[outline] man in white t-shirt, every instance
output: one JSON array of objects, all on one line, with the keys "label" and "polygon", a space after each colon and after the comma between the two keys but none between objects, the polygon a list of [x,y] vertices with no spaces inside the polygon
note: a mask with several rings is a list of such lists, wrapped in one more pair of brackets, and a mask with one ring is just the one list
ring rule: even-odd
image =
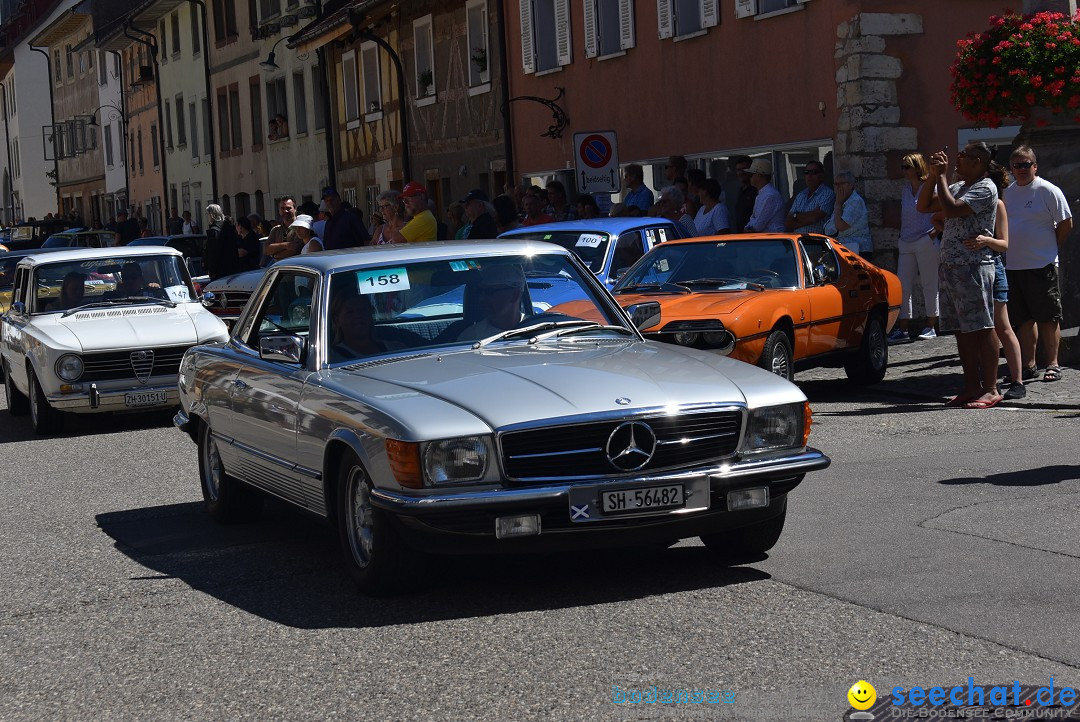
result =
[{"label": "man in white t-shirt", "polygon": [[1011,153],[1010,164],[1015,181],[1003,192],[1008,214],[1009,245],[1006,257],[1006,268],[1009,285],[1008,311],[1011,322],[1018,327],[1024,378],[1035,377],[1035,354],[1037,341],[1041,338],[1047,366],[1043,374],[1043,381],[1057,381],[1061,376],[1058,355],[1062,314],[1057,264],[1059,251],[1072,229],[1071,211],[1061,189],[1038,176],[1035,152],[1029,146],[1020,146]]}]

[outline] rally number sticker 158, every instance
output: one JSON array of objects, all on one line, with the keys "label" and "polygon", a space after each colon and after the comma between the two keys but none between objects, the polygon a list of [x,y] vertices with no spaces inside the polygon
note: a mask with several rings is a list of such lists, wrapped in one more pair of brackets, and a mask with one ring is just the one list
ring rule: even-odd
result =
[{"label": "rally number sticker 158", "polygon": [[376,294],[410,289],[408,273],[406,268],[388,268],[368,271],[361,271],[357,272],[358,291],[362,294]]}]

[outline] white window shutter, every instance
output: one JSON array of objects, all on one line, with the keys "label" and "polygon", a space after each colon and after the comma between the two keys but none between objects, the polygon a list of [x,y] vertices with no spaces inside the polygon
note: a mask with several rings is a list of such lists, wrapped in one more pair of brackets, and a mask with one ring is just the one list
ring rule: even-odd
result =
[{"label": "white window shutter", "polygon": [[571,29],[570,22],[569,0],[554,0],[554,8],[557,62],[561,66],[569,65],[572,61]]},{"label": "white window shutter", "polygon": [[591,58],[596,57],[598,53],[597,20],[597,15],[596,0],[584,0],[583,6],[584,28],[584,37],[585,58]]},{"label": "white window shutter", "polygon": [[665,39],[673,36],[673,20],[672,15],[671,0],[657,0],[658,22],[658,31],[660,39]]},{"label": "white window shutter", "polygon": [[633,0],[619,0],[620,49],[625,50],[635,47],[635,28],[634,23]]},{"label": "white window shutter", "polygon": [[718,11],[719,0],[701,0],[700,5],[700,9],[702,21],[702,27],[705,28],[716,26],[719,21],[719,9]]},{"label": "white window shutter", "polygon": [[757,0],[736,0],[735,2],[736,18],[741,18],[754,16],[756,13],[756,4]]},{"label": "white window shutter", "polygon": [[523,74],[530,74],[535,72],[535,58],[533,28],[532,13],[532,4],[531,0],[523,0],[520,4],[520,15]]}]

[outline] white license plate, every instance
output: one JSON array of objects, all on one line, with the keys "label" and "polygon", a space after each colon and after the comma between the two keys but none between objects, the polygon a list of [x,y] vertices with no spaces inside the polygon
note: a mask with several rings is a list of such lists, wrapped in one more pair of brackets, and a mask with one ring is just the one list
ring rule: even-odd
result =
[{"label": "white license plate", "polygon": [[672,484],[662,486],[601,492],[601,504],[602,512],[606,515],[641,512],[660,509],[681,508],[685,506],[685,496],[683,484]]},{"label": "white license plate", "polygon": [[134,392],[125,394],[125,406],[134,408],[135,407],[153,406],[167,403],[168,396],[166,391],[153,391],[149,392]]}]

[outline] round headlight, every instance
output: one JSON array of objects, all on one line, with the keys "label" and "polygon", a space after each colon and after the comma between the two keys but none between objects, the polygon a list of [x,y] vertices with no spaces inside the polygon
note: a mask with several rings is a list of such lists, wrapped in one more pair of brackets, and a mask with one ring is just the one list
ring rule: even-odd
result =
[{"label": "round headlight", "polygon": [[676,343],[686,346],[693,346],[697,341],[700,334],[696,332],[678,332],[673,335]]},{"label": "round headlight", "polygon": [[80,357],[72,354],[67,354],[58,359],[55,367],[57,375],[61,380],[68,382],[73,382],[77,380],[82,376],[84,367]]},{"label": "round headlight", "polygon": [[432,442],[427,446],[424,456],[425,471],[428,479],[435,483],[449,483],[481,480],[485,474],[487,465],[487,446],[481,437],[467,437]]},{"label": "round headlight", "polygon": [[706,346],[725,354],[730,352],[735,347],[735,336],[726,330],[722,331],[707,332],[703,333],[703,340]]}]

